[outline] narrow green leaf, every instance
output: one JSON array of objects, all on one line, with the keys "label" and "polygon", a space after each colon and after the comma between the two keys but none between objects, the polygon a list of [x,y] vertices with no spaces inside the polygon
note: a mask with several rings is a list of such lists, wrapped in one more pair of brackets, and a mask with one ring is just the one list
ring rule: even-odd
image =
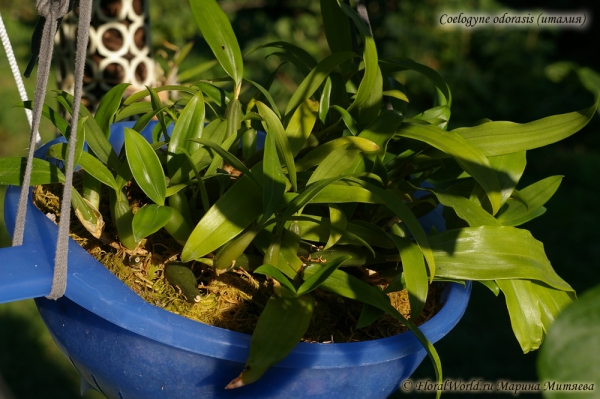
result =
[{"label": "narrow green leaf", "polygon": [[314,307],[314,300],[312,296],[290,297],[273,295],[268,301],[259,318],[251,340],[249,357],[242,373],[227,385],[226,389],[238,388],[258,380],[270,367],[282,360],[294,349],[306,331],[310,322]]},{"label": "narrow green leaf", "polygon": [[126,83],[122,83],[115,86],[105,94],[103,96],[99,104],[94,117],[96,120],[100,128],[104,133],[107,138],[110,134],[110,124],[113,123],[115,115],[120,106],[123,95],[130,84]]},{"label": "narrow green leaf", "polygon": [[313,150],[311,151],[296,163],[296,167],[298,171],[302,171],[307,170],[314,166],[318,165],[335,149],[349,144],[356,147],[361,151],[367,153],[372,153],[380,150],[380,146],[370,140],[361,137],[349,136],[345,136],[323,143]]},{"label": "narrow green leaf", "polygon": [[531,122],[523,124],[502,121],[486,123],[472,127],[455,129],[451,131],[461,136],[471,145],[477,148],[487,156],[495,156],[533,149],[551,144],[570,136],[584,127],[594,115],[599,104],[600,98],[593,106],[579,111],[547,117]]},{"label": "narrow green leaf", "polygon": [[225,114],[225,122],[227,123],[226,138],[233,136],[237,137],[237,132],[241,127],[242,117],[243,117],[240,100],[236,99],[232,99],[229,103],[226,109]]},{"label": "narrow green leaf", "polygon": [[437,275],[436,268],[436,264],[428,238],[415,215],[411,211],[406,204],[405,204],[395,196],[386,190],[367,182],[352,178],[352,182],[368,190],[385,202],[386,206],[400,218],[408,228],[412,234],[426,259],[430,275],[430,282]]},{"label": "narrow green leaf", "polygon": [[166,225],[172,216],[173,210],[171,207],[165,206],[161,206],[154,204],[148,204],[139,209],[133,216],[132,225],[132,229],[134,240],[138,241],[156,232]]},{"label": "narrow green leaf", "polygon": [[281,114],[274,99],[272,97],[268,90],[261,85],[256,82],[252,81],[248,79],[243,79],[246,81],[256,87],[262,95],[266,98],[270,105],[272,109],[276,114],[279,119],[281,119]]},{"label": "narrow green leaf", "polygon": [[278,282],[292,293],[296,294],[296,289],[291,282],[279,269],[272,265],[268,264],[264,264],[256,269],[254,273],[266,275],[278,281]]},{"label": "narrow green leaf", "polygon": [[440,105],[446,105],[450,108],[452,101],[450,88],[441,76],[436,71],[431,68],[407,58],[393,57],[389,58],[385,58],[381,60],[381,67],[384,73],[389,73],[398,71],[411,70],[420,73],[432,82],[443,96],[445,98],[440,103]]},{"label": "narrow green leaf", "polygon": [[345,61],[352,59],[356,55],[352,52],[347,51],[332,54],[316,65],[306,77],[292,96],[292,97],[288,103],[285,113],[286,116],[291,114],[299,105],[314,94],[315,92],[333,70],[336,67]]},{"label": "narrow green leaf", "polygon": [[262,45],[256,47],[247,52],[246,56],[260,49],[265,48],[279,48],[283,50],[287,53],[291,54],[304,64],[304,66],[310,70],[315,67],[317,63],[311,55],[305,50],[291,43],[280,41],[275,41],[277,42],[272,42]]},{"label": "narrow green leaf", "polygon": [[285,165],[286,166],[289,179],[292,185],[292,190],[297,192],[297,187],[296,168],[291,146],[281,122],[277,117],[275,113],[262,102],[257,102],[256,104],[260,114],[265,121],[267,133],[274,135],[275,143]]},{"label": "narrow green leaf", "polygon": [[[8,185],[21,186],[25,172],[27,161],[26,157],[2,157],[0,160],[0,185]],[[61,170],[55,165],[41,159],[33,158],[33,166],[30,183],[31,186],[58,183],[63,183],[65,178]]]},{"label": "narrow green leaf", "polygon": [[507,202],[501,209],[497,216],[498,222],[503,225],[512,226],[522,223],[527,216],[535,213],[539,213],[539,209],[552,197],[557,190],[562,180],[563,176],[552,176],[532,184],[524,189],[518,191],[520,200],[510,199]]},{"label": "narrow green leaf", "polygon": [[236,87],[240,85],[243,77],[243,62],[240,48],[228,18],[218,4],[216,0],[190,0],[191,9],[197,25],[206,41],[209,45],[215,56],[228,75],[234,80]]},{"label": "narrow green leaf", "polygon": [[166,197],[166,182],[164,173],[157,154],[143,136],[131,129],[125,127],[125,148],[128,162],[133,176],[137,184],[152,201],[158,205],[163,205]]},{"label": "narrow green leaf", "polygon": [[411,320],[416,320],[422,311],[426,302],[428,290],[428,280],[427,271],[422,252],[417,245],[408,239],[391,234],[388,237],[393,241],[397,248],[401,259],[405,282],[409,297],[409,301],[411,309]]},{"label": "narrow green leaf", "polygon": [[561,290],[557,290],[532,280],[531,287],[538,299],[541,315],[541,319],[543,326],[544,333],[547,334],[555,319],[565,307],[574,301],[576,295],[572,292],[566,292]]},{"label": "narrow green leaf", "polygon": [[352,167],[360,152],[361,151],[354,146],[349,144],[348,145],[342,146],[335,149],[323,160],[312,174],[307,183],[307,184],[311,184],[317,181],[343,175],[349,174],[349,169]]},{"label": "narrow green leaf", "polygon": [[305,280],[299,288],[296,294],[299,296],[307,294],[318,288],[331,274],[347,260],[352,257],[348,256],[341,256],[329,261],[325,264],[321,266],[319,270],[318,270]]},{"label": "narrow green leaf", "polygon": [[402,115],[395,111],[391,110],[383,112],[359,134],[359,137],[367,139],[373,142],[379,146],[378,155],[385,155],[386,148],[389,141],[395,135],[398,128],[404,119]]},{"label": "narrow green leaf", "polygon": [[[323,25],[326,37],[331,53],[353,50],[352,43],[351,29],[349,21],[347,17],[341,9],[336,0],[321,0],[320,3],[323,20]],[[343,63],[340,68],[344,74],[348,73],[352,67],[349,63]]]},{"label": "narrow green leaf", "polygon": [[263,174],[264,187],[263,196],[263,210],[262,223],[269,219],[282,200],[283,195],[286,190],[286,181],[277,152],[275,135],[272,132],[266,135],[264,151]]},{"label": "narrow green leaf", "polygon": [[358,131],[355,122],[350,113],[341,107],[340,107],[336,105],[332,105],[331,108],[332,109],[336,110],[341,116],[344,123],[348,129],[354,136],[358,136]]},{"label": "narrow green leaf", "polygon": [[[64,137],[68,136],[69,123],[65,121],[65,119],[57,111],[45,104],[43,106],[42,115],[51,122]],[[27,109],[33,110],[33,101],[26,101],[21,104],[18,104],[14,107],[22,106]]]},{"label": "narrow green leaf", "polygon": [[434,194],[442,205],[453,208],[457,215],[459,217],[467,222],[470,227],[477,227],[487,225],[499,225],[499,221],[482,208],[481,205],[476,202],[462,196],[446,192],[436,189],[423,189]]},{"label": "narrow green leaf", "polygon": [[506,226],[483,226],[474,228],[470,227],[438,233],[429,237],[436,263],[436,277],[457,280],[493,280],[520,279],[537,280],[557,289],[570,292],[572,288],[561,278],[557,275],[546,256],[542,243],[533,238],[529,231]]},{"label": "narrow green leaf", "polygon": [[[193,231],[182,251],[181,260],[187,262],[202,257],[233,239],[261,214],[263,208],[262,203],[262,192],[248,176],[244,175],[236,181],[230,189],[221,196],[202,218]],[[242,197],[245,201],[239,201]]]},{"label": "narrow green leaf", "polygon": [[491,157],[488,158],[490,165],[496,172],[501,188],[502,199],[501,202],[502,206],[507,201],[520,180],[524,172],[526,164],[526,152],[524,151],[514,153]]},{"label": "narrow green leaf", "polygon": [[[375,42],[368,27],[365,24],[362,19],[350,6],[343,2],[337,1],[343,12],[354,22],[364,39],[364,51],[363,55],[364,67],[364,76],[358,88],[355,99],[348,109],[348,113],[358,107],[359,111],[364,112],[365,108],[362,106],[366,104],[368,109],[373,106],[373,93],[376,93],[376,102],[381,102],[382,85],[381,73],[379,69],[379,62]],[[370,121],[368,117],[366,122]]]},{"label": "narrow green leaf", "polygon": [[292,116],[286,128],[285,132],[288,138],[293,156],[296,156],[304,146],[309,137],[312,132],[316,122],[319,104],[316,102],[309,99],[306,99],[296,110]]},{"label": "narrow green leaf", "polygon": [[[321,288],[347,298],[354,299],[382,310],[394,317],[408,327],[408,329],[414,333],[416,337],[426,350],[434,366],[438,383],[441,383],[442,378],[441,363],[438,354],[434,347],[420,330],[413,324],[404,318],[390,303],[389,297],[379,289],[368,284],[349,274],[339,270],[334,270],[332,274],[320,286]],[[314,273],[317,266],[309,266],[305,271],[305,276],[309,276]]]},{"label": "narrow green leaf", "polygon": [[500,183],[486,156],[478,149],[474,147],[453,132],[446,132],[433,126],[413,125],[405,125],[401,126],[397,134],[400,136],[424,142],[446,153],[454,158],[461,166],[466,171],[478,182],[485,191],[489,199],[492,206],[493,214],[497,213],[500,207],[500,203],[502,199]]},{"label": "narrow green leaf", "polygon": [[200,146],[189,139],[202,138],[205,121],[205,108],[204,97],[201,91],[198,91],[191,99],[180,114],[178,119],[174,126],[168,146],[168,159],[167,164],[170,176],[186,162],[184,151],[190,154],[194,153]]},{"label": "narrow green leaf", "polygon": [[343,235],[342,232],[346,230],[347,224],[347,220],[346,216],[339,206],[338,206],[333,203],[329,205],[330,221],[331,227],[329,237],[323,249],[329,249],[339,241]]},{"label": "narrow green leaf", "polygon": [[[104,164],[99,161],[94,156],[82,151],[78,164],[91,176],[115,190],[120,190],[113,175]],[[57,159],[64,160],[64,156],[66,155],[66,144],[58,144],[51,147],[48,151],[48,155]]]},{"label": "narrow green leaf", "polygon": [[527,280],[496,280],[496,282],[506,297],[506,301],[514,334],[519,342],[524,353],[526,353],[539,348],[543,340],[543,328],[538,300],[531,286],[531,282]]},{"label": "narrow green leaf", "polygon": [[202,138],[195,138],[189,140],[210,148],[216,152],[220,156],[228,162],[233,167],[246,175],[249,175],[252,179],[259,187],[261,186],[256,178],[244,164],[244,163],[232,154],[213,141]]}]

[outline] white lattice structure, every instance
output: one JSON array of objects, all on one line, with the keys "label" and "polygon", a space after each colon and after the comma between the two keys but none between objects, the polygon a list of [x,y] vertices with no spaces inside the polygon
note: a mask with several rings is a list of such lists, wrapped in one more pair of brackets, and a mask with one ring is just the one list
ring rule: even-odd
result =
[{"label": "white lattice structure", "polygon": [[[131,92],[155,85],[155,63],[152,57],[149,20],[149,0],[94,0],[90,35],[83,91],[89,108],[95,109],[99,101],[106,92],[119,83],[131,83]],[[73,92],[73,63],[77,30],[77,7],[63,21],[56,39],[57,82],[60,89]]]}]

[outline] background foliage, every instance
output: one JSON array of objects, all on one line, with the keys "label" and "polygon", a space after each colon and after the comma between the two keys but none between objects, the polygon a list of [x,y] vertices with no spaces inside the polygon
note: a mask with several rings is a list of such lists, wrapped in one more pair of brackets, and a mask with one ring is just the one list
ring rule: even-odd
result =
[{"label": "background foliage", "polygon": [[[600,16],[600,7],[595,3],[583,1],[451,0],[367,0],[379,52],[384,56],[398,55],[412,58],[435,69],[448,81],[454,97],[450,127],[472,124],[481,118],[526,122],[552,114],[569,112],[592,105],[593,97],[572,73],[556,83],[548,78],[547,67],[557,61],[568,61],[600,71],[597,47],[600,27],[593,17]],[[548,256],[558,273],[579,292],[599,282],[600,250],[595,226],[600,222],[596,202],[600,191],[594,183],[600,168],[600,117],[596,117],[583,131],[557,145],[532,151],[522,186],[551,175],[562,174],[565,178],[558,192],[548,205],[548,213],[525,226],[545,245]],[[472,299],[464,319],[437,347],[443,362],[445,376],[452,379],[535,381],[536,352],[524,355],[513,337],[503,299],[498,301],[483,287],[475,285]],[[76,398],[79,390],[77,374],[54,347],[30,301],[0,306],[0,372],[17,398]],[[325,39],[321,28],[318,0],[222,0],[221,4],[231,18],[243,52],[270,41],[282,40],[296,42],[320,60],[327,54]],[[438,20],[443,9],[494,15],[501,10],[551,11],[584,11],[593,18],[587,30],[554,29],[550,30],[493,27],[478,29],[441,29]],[[182,66],[183,71],[213,57],[197,32],[187,2],[150,1],[154,49],[161,49],[165,40],[178,46],[194,41],[194,49]],[[12,107],[20,101],[2,50],[0,60],[0,155],[23,153],[27,144],[28,129],[23,112]],[[22,69],[28,60],[29,38],[37,19],[33,0],[0,0],[0,9]],[[283,62],[277,55],[266,58],[267,52],[259,50],[248,57],[246,76],[261,82]],[[411,106],[418,110],[428,104],[433,88],[415,74],[405,74],[400,77],[415,98]],[[273,87],[275,95],[294,91],[300,81],[293,67],[285,65],[278,70],[283,84]],[[426,361],[413,378],[433,379],[433,371]],[[54,134],[46,124],[41,130],[45,140]],[[215,67],[206,76],[222,76]],[[33,78],[27,81],[29,93],[33,92]],[[89,392],[85,398],[99,397]]]}]

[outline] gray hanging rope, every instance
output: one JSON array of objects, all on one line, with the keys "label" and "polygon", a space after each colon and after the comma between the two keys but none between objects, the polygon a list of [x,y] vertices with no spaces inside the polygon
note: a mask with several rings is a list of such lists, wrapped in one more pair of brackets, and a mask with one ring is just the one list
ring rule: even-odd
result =
[{"label": "gray hanging rope", "polygon": [[[64,192],[61,204],[61,220],[58,233],[53,282],[51,292],[47,298],[57,299],[64,295],[66,289],[69,231],[73,173],[78,121],[82,91],[83,78],[92,6],[92,0],[80,0],[79,11],[79,20],[75,69],[75,84],[73,108],[73,117],[71,125],[66,164]],[[32,131],[26,169],[23,181],[13,240],[13,246],[22,245],[31,176],[35,142],[34,133],[39,127],[49,74],[54,44],[54,37],[59,19],[63,17],[69,10],[69,0],[37,0],[37,11],[45,20],[40,42],[39,64],[34,98]]]}]

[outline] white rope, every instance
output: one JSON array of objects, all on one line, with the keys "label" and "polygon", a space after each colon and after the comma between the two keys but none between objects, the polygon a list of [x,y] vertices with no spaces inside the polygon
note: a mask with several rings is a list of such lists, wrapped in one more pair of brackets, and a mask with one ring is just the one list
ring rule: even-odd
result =
[{"label": "white rope", "polygon": [[[0,37],[15,81],[21,100],[24,102],[28,101],[28,97],[20,72],[14,53],[1,13],[0,14]],[[25,109],[26,115],[31,129],[33,124],[32,119],[32,111],[28,109]],[[38,131],[36,131],[36,147],[41,146],[41,138]]]}]

